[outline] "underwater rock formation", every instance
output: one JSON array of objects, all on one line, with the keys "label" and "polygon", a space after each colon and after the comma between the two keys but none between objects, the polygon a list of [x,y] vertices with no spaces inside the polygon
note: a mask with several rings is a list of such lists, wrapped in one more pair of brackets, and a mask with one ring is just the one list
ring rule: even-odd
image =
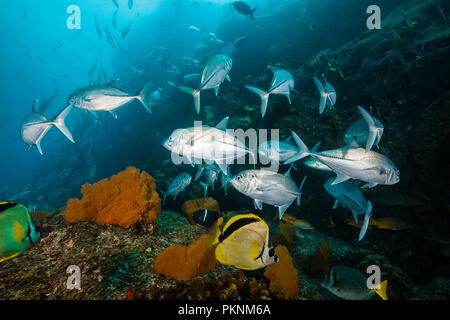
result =
[{"label": "underwater rock formation", "polygon": [[144,223],[151,223],[157,218],[161,210],[161,203],[153,178],[144,171],[140,172],[137,168],[130,167],[125,170],[115,175],[108,179],[104,179],[94,184],[84,184],[80,190],[83,195],[83,199],[70,199],[67,203],[67,207],[65,213],[65,220],[70,223],[85,221],[118,225],[128,228],[140,221]]},{"label": "underwater rock formation", "polygon": [[284,245],[278,245],[275,249],[275,254],[279,259],[279,261],[270,265],[265,268],[264,276],[270,280],[270,289],[275,292],[280,291],[284,293],[288,298],[298,298],[299,289],[298,284],[298,274],[288,250]]},{"label": "underwater rock formation", "polygon": [[208,235],[202,235],[198,240],[189,246],[172,246],[165,249],[158,255],[154,264],[153,271],[160,274],[180,280],[189,280],[200,274],[205,274],[212,270],[216,264],[216,259],[214,254],[215,246],[209,246]]},{"label": "underwater rock formation", "polygon": [[150,286],[146,292],[139,292],[135,293],[135,299],[148,299],[171,300],[175,299],[180,300],[258,300],[287,299],[284,295],[277,292],[273,292],[268,288],[266,283],[259,282],[254,278],[246,279],[241,271],[237,270],[234,275],[228,274],[216,279],[199,278],[191,281],[179,282],[174,286],[161,288],[156,285]]},{"label": "underwater rock formation", "polygon": [[191,224],[195,224],[195,222],[193,218],[194,213],[198,211],[209,210],[209,211],[220,212],[220,208],[217,201],[213,198],[209,197],[205,197],[207,198],[194,199],[186,201],[182,206],[182,212],[186,215],[188,219]]}]

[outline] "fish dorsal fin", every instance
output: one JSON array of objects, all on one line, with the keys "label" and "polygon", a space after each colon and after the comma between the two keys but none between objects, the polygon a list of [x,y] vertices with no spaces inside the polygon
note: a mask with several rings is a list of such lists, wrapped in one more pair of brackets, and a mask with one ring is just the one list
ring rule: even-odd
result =
[{"label": "fish dorsal fin", "polygon": [[216,129],[223,130],[221,131],[226,131],[227,127],[227,123],[228,123],[229,118],[228,116],[224,118],[216,125]]},{"label": "fish dorsal fin", "polygon": [[37,97],[33,103],[32,108],[33,113],[34,112],[38,112],[37,105],[37,104],[39,100]]},{"label": "fish dorsal fin", "polygon": [[9,209],[18,205],[17,203],[13,202],[0,202],[0,213],[1,213]]},{"label": "fish dorsal fin", "polygon": [[288,143],[292,142],[293,138],[292,139],[292,135],[290,135],[284,140],[283,141],[284,143]]},{"label": "fish dorsal fin", "polygon": [[267,68],[270,69],[274,74],[278,69],[276,67],[268,65]]}]

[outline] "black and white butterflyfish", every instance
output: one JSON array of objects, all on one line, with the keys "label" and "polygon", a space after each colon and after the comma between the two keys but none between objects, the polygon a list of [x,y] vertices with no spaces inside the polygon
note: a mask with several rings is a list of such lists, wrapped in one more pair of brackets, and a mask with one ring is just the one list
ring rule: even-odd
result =
[{"label": "black and white butterflyfish", "polygon": [[221,264],[234,266],[237,268],[247,270],[254,270],[262,268],[278,261],[277,257],[270,239],[269,228],[265,221],[259,217],[253,214],[242,214],[235,216],[228,220],[222,230],[217,230],[213,244],[217,244],[215,251],[216,258]]}]

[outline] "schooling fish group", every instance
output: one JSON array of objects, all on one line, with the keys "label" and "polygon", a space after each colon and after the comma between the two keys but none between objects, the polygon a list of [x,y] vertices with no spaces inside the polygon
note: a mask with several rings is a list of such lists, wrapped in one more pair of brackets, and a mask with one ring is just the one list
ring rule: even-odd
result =
[{"label": "schooling fish group", "polygon": [[[295,131],[284,141],[273,140],[261,143],[257,151],[250,150],[245,144],[227,129],[229,117],[225,118],[214,127],[198,126],[175,129],[163,143],[164,147],[179,157],[180,162],[199,167],[194,182],[205,176],[206,181],[200,181],[206,197],[209,188],[213,189],[219,178],[225,193],[230,185],[239,192],[252,199],[255,208],[261,210],[264,203],[276,207],[280,221],[288,208],[294,201],[300,206],[303,187],[307,177],[298,185],[290,174],[295,162],[305,158],[303,164],[311,168],[336,174],[324,183],[325,190],[335,199],[334,208],[341,206],[351,211],[357,225],[359,215],[365,216],[358,240],[364,239],[372,213],[372,202],[366,199],[360,188],[360,182],[364,183],[363,188],[372,188],[378,185],[391,185],[400,182],[400,173],[392,161],[385,156],[372,150],[373,145],[378,146],[382,137],[384,128],[381,122],[359,105],[357,109],[362,118],[349,126],[345,132],[343,140],[346,146],[332,150],[318,151],[320,142],[310,150]],[[35,102],[33,110],[23,121],[21,133],[23,141],[30,146],[36,146],[42,155],[40,143],[52,125],[58,128],[70,141],[74,140],[64,121],[71,108],[85,109],[94,114],[100,111],[108,111],[115,119],[119,109],[137,99],[150,114],[151,104],[148,99],[150,91],[148,83],[136,94],[130,94],[114,87],[110,82],[105,85],[94,85],[77,90],[69,97],[67,106],[53,120],[49,120],[37,111]],[[220,263],[252,271],[278,261],[270,239],[269,228],[265,221],[254,214],[234,215],[221,229],[217,223],[212,242],[216,245],[215,254]],[[8,226],[8,230],[0,234],[4,239],[0,243],[6,243],[8,248],[0,247],[0,261],[10,258],[22,251],[40,236],[34,228],[27,210],[16,204],[0,203],[0,221],[6,221],[0,227]],[[234,60],[222,50],[207,58],[197,86],[178,85],[170,81],[169,85],[193,96],[196,115],[201,112],[200,92],[207,89],[214,89],[217,97],[221,85],[226,80],[231,81],[230,74]],[[363,279],[349,270],[335,267],[330,272],[324,286],[345,298],[368,298],[376,291],[361,286]],[[291,93],[297,93],[294,77],[289,71],[268,66],[274,75],[267,91],[248,84],[244,87],[260,98],[261,118],[266,114],[271,94],[284,95],[291,105]],[[311,79],[319,93],[319,115],[336,105],[337,97],[336,90],[322,74],[323,82],[316,76]],[[192,175],[183,173],[174,178],[163,195],[163,206],[168,194],[174,199],[192,183]],[[256,169],[256,159],[258,155],[278,164],[291,166],[282,174],[263,167]],[[231,175],[229,166],[248,154],[253,161],[254,168]],[[244,2],[238,0],[232,4],[238,12],[251,18],[256,8],[252,9]],[[207,41],[216,45],[225,43],[210,32]],[[238,38],[228,49],[234,50],[242,44],[246,36]],[[184,61],[198,66],[202,60],[184,57]],[[190,25],[189,30],[204,35],[206,30]],[[112,36],[106,27],[105,36],[113,47]],[[197,74],[190,74],[182,77],[188,81],[197,78]],[[95,20],[99,37],[104,37],[97,20]],[[357,279],[358,284],[345,282],[347,278]],[[179,72],[173,64],[168,71]],[[93,73],[97,65],[96,61],[89,73]],[[133,8],[133,1],[128,1],[129,8]],[[202,220],[206,220],[207,213],[206,209]],[[354,285],[360,290],[355,294]],[[113,1],[114,5],[119,8],[118,3]]]}]

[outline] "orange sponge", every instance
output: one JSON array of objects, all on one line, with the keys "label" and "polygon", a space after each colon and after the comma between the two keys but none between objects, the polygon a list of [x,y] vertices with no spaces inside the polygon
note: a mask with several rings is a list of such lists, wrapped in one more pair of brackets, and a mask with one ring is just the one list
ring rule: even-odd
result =
[{"label": "orange sponge", "polygon": [[84,184],[80,190],[83,195],[83,199],[70,199],[67,203],[65,214],[66,221],[72,223],[82,221],[90,221],[100,223],[119,225],[127,228],[135,224],[141,219],[146,223],[150,223],[158,217],[161,209],[161,203],[153,178],[144,171],[140,172],[137,168],[130,167],[125,170],[109,178],[104,179],[94,184]]},{"label": "orange sponge", "polygon": [[275,253],[279,260],[278,262],[267,266],[265,271],[264,276],[270,280],[270,289],[274,291],[280,291],[284,293],[288,298],[294,298],[298,297],[299,288],[298,287],[298,275],[297,270],[294,266],[288,250],[284,245],[278,245],[275,249]]},{"label": "orange sponge", "polygon": [[160,274],[180,280],[189,280],[200,274],[205,274],[212,270],[216,264],[215,253],[214,255],[215,246],[209,246],[210,243],[208,235],[202,235],[198,240],[189,246],[172,246],[165,249],[160,253],[156,259],[153,267],[153,271]]}]

